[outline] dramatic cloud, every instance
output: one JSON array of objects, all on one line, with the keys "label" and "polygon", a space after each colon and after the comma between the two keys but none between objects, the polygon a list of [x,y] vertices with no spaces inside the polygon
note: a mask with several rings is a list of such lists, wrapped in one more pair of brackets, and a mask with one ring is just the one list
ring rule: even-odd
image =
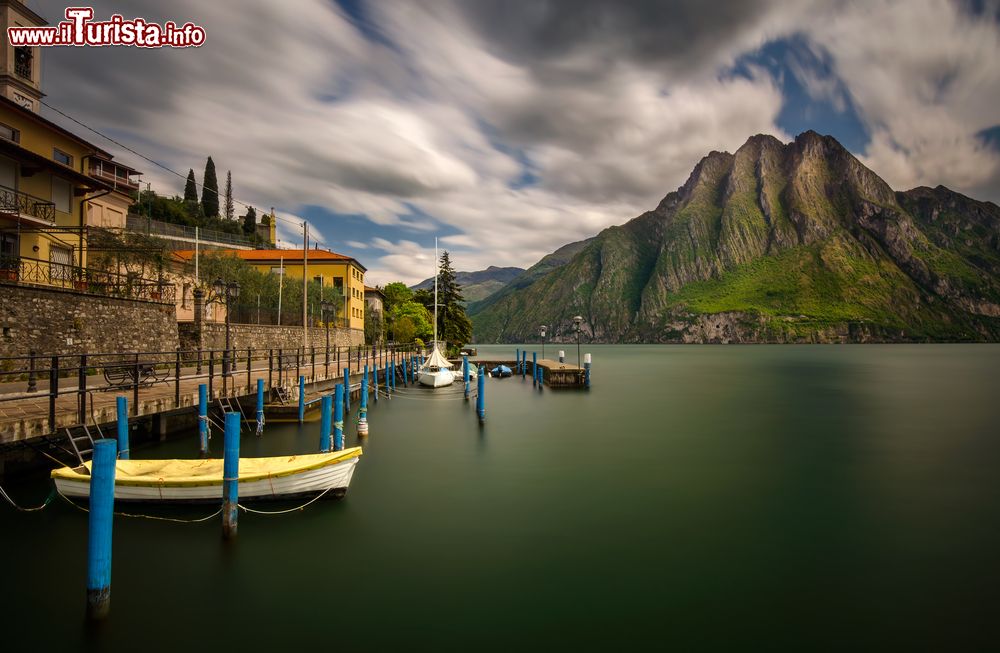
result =
[{"label": "dramatic cloud", "polygon": [[[369,267],[369,282],[416,281],[429,275],[435,235],[460,269],[531,264],[559,246],[636,216],[682,183],[696,162],[711,150],[733,150],[758,131],[788,139],[805,126],[855,143],[855,152],[896,187],[942,183],[987,199],[998,199],[999,155],[979,135],[1000,122],[996,108],[1000,95],[1000,46],[995,7],[924,0],[914,2],[724,1],[707,5],[695,0],[620,2],[589,0],[510,3],[493,0],[334,2],[323,0],[214,2],[137,0],[125,8],[101,1],[94,7],[99,18],[118,12],[158,21],[197,22],[208,31],[204,48],[179,51],[126,48],[54,49],[43,53],[47,101],[172,169],[200,173],[209,154],[222,172],[232,170],[237,199],[265,211],[275,206],[283,245],[301,243],[303,220],[321,244],[357,256]],[[184,181],[104,141],[100,144],[144,170],[159,192],[179,193]],[[60,19],[64,4],[43,0],[33,7],[52,21]]]}]

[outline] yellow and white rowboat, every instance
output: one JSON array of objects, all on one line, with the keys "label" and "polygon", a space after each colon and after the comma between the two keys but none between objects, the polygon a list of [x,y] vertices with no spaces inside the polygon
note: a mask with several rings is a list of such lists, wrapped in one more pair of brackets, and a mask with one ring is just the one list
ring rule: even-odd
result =
[{"label": "yellow and white rowboat", "polygon": [[[317,495],[326,492],[329,497],[342,497],[347,490],[362,450],[359,446],[336,452],[257,458],[241,458],[239,462],[239,501],[284,499]],[[222,500],[223,459],[184,460],[178,459],[158,460],[120,460],[116,462],[115,501],[174,502],[217,502]],[[50,473],[60,493],[69,498],[89,498],[91,462],[87,462],[81,467],[56,469]]]}]

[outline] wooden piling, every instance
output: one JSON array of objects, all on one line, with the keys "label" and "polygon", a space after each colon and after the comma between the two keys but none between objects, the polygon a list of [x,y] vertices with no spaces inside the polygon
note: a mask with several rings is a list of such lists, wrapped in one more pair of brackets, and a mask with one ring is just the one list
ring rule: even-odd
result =
[{"label": "wooden piling", "polygon": [[344,384],[338,384],[335,386],[334,399],[334,450],[339,451],[343,450],[344,446],[343,427],[344,423],[344,402],[345,388]]},{"label": "wooden piling", "polygon": [[477,400],[477,413],[481,424],[485,422],[485,395],[486,371],[485,367],[480,366],[477,377],[478,381]]},{"label": "wooden piling", "polygon": [[223,538],[228,539],[235,538],[237,534],[238,516],[238,488],[239,466],[240,432],[241,415],[237,412],[225,413],[223,488]]},{"label": "wooden piling", "polygon": [[331,447],[331,433],[333,405],[333,398],[329,395],[324,395],[321,399],[321,414],[320,437],[319,451],[322,453],[329,452]]},{"label": "wooden piling", "polygon": [[207,457],[209,449],[208,439],[208,411],[207,388],[207,384],[199,384],[199,407],[198,412],[199,428],[200,450],[202,458]]},{"label": "wooden piling", "polygon": [[305,379],[304,375],[299,375],[298,416],[298,420],[300,424],[304,423],[305,409]]},{"label": "wooden piling", "polygon": [[118,457],[124,460],[128,460],[130,455],[129,446],[129,432],[128,401],[126,396],[118,396],[116,399],[117,435],[117,443]]},{"label": "wooden piling", "polygon": [[88,519],[87,580],[87,618],[93,620],[99,620],[108,616],[110,607],[112,555],[112,536],[117,445],[116,441],[111,439],[100,439],[95,442],[91,471],[89,512]]},{"label": "wooden piling", "polygon": [[361,385],[359,407],[359,415],[357,429],[358,436],[364,436],[368,435],[367,411],[368,397],[368,391],[369,369],[367,363],[364,368]]}]

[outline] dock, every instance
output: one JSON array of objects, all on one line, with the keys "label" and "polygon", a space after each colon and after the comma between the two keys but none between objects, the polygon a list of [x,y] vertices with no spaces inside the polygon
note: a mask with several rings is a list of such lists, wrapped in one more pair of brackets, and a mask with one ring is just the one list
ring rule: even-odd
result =
[{"label": "dock", "polygon": [[[544,385],[553,388],[586,388],[586,369],[571,364],[549,359],[538,359],[537,365],[541,372],[541,378]],[[514,376],[520,376],[518,365],[516,361],[510,359],[502,360],[470,360],[470,364],[481,365],[485,366],[488,371],[499,365],[504,365],[514,370]],[[529,359],[526,363],[526,377],[532,377],[534,362]],[[456,363],[457,370],[461,371],[461,358]]]}]

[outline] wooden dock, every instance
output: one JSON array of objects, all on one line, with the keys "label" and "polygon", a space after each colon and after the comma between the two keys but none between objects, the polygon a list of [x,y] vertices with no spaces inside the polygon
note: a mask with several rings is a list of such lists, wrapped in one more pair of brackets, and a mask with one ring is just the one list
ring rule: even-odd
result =
[{"label": "wooden dock", "polygon": [[[549,359],[541,359],[536,362],[542,373],[542,380],[544,385],[554,388],[586,388],[586,370],[578,366]],[[488,371],[499,365],[504,365],[510,368],[515,372],[514,376],[521,377],[517,370],[517,361],[509,360],[470,360],[470,364],[481,365],[485,366]],[[533,361],[527,360],[526,378],[531,378],[533,370]],[[456,365],[457,376],[461,378],[461,358],[457,362],[452,360]]]}]

